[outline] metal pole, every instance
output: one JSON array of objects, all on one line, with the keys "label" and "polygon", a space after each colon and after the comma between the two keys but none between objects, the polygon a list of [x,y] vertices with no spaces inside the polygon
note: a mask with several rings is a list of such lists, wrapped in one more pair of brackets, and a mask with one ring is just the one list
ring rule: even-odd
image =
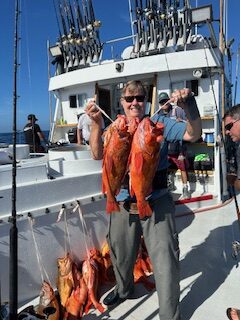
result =
[{"label": "metal pole", "polygon": [[240,46],[239,44],[237,53],[236,68],[235,80],[235,84],[234,99],[234,106],[236,103],[236,96],[237,92],[238,80],[238,70],[239,60],[240,50]]},{"label": "metal pole", "polygon": [[[49,92],[49,114],[50,118],[49,116],[50,123],[49,124],[51,129],[52,121],[52,96],[50,90]],[[50,60],[49,53],[50,43],[48,39],[47,44],[47,49],[48,65],[48,83],[50,80],[51,75],[50,68]]]},{"label": "metal pole", "polygon": [[[222,66],[221,81],[221,91],[222,95],[221,104],[221,117],[223,116],[225,108],[225,79],[224,60],[224,56],[225,46],[223,30],[223,0],[220,0],[220,30],[219,41],[220,49],[222,56]],[[223,129],[224,124],[222,122],[222,131],[224,135],[224,127]]]},{"label": "metal pole", "polygon": [[131,0],[128,1],[129,5],[129,9],[130,19],[131,26],[132,40],[134,46],[134,35],[133,22],[132,11]]},{"label": "metal pole", "polygon": [[17,101],[17,75],[18,63],[17,59],[18,51],[18,40],[19,42],[18,33],[19,4],[19,0],[15,0],[15,26],[14,49],[14,72],[13,95],[13,154],[12,177],[12,215],[10,220],[13,226],[10,229],[10,247],[9,276],[9,289],[10,293],[9,300],[9,320],[17,320],[18,296],[18,242],[17,244],[18,231],[16,223],[16,135],[17,131],[16,127]]}]

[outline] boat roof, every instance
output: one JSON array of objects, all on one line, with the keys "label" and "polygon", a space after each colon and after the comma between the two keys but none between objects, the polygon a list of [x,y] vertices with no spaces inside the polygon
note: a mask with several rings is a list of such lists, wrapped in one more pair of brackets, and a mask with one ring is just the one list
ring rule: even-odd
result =
[{"label": "boat roof", "polygon": [[[172,71],[170,72],[180,72],[183,70],[189,70],[199,68],[206,68],[206,59],[208,68],[220,68],[221,64],[219,49],[207,48],[202,47],[202,49],[174,52],[141,57],[135,59],[131,59],[118,61],[109,60],[82,69],[78,69],[70,72],[57,75],[50,79],[49,88],[50,91],[58,90],[62,88],[66,88],[71,86],[103,81],[107,83],[113,80],[119,82],[121,78],[123,79],[136,77],[139,79],[144,77],[145,79],[149,74],[149,77],[156,73]],[[117,71],[117,65],[121,63],[121,72]]]}]

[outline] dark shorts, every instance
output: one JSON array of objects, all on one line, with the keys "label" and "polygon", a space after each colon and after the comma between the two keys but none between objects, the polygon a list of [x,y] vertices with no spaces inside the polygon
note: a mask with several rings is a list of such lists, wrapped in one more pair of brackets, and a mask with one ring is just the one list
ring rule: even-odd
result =
[{"label": "dark shorts", "polygon": [[176,155],[169,155],[168,158],[169,161],[175,164],[178,169],[182,171],[186,171],[189,167],[189,162],[185,155],[183,160],[179,159],[179,155],[178,154]]}]

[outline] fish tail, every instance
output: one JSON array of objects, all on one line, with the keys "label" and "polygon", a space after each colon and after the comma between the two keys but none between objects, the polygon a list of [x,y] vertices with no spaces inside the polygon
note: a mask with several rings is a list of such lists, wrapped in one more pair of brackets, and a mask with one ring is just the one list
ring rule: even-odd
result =
[{"label": "fish tail", "polygon": [[107,213],[111,213],[116,211],[119,212],[120,212],[120,208],[117,202],[115,201],[117,200],[107,200],[107,202],[106,209]]},{"label": "fish tail", "polygon": [[95,308],[101,313],[103,313],[105,310],[105,308],[99,303],[94,303]]},{"label": "fish tail", "polygon": [[105,310],[105,309],[102,305],[102,304],[98,302],[94,293],[93,290],[90,290],[89,293],[89,297],[91,301],[95,308],[101,312],[102,314]]},{"label": "fish tail", "polygon": [[152,214],[152,210],[148,202],[146,201],[140,201],[142,202],[138,202],[137,205],[140,219],[142,219],[147,216],[150,217]]}]

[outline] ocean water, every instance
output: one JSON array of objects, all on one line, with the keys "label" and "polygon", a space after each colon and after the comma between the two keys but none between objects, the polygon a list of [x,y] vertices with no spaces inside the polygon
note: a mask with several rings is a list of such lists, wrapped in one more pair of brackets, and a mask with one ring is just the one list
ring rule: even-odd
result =
[{"label": "ocean water", "polygon": [[[12,144],[13,138],[13,137],[12,133],[0,133],[0,144]],[[25,142],[24,133],[22,131],[18,131],[20,132],[17,132],[17,137],[16,142],[19,144],[24,144]],[[46,139],[48,139],[49,133],[49,131],[43,131],[44,135],[45,135]]]}]

